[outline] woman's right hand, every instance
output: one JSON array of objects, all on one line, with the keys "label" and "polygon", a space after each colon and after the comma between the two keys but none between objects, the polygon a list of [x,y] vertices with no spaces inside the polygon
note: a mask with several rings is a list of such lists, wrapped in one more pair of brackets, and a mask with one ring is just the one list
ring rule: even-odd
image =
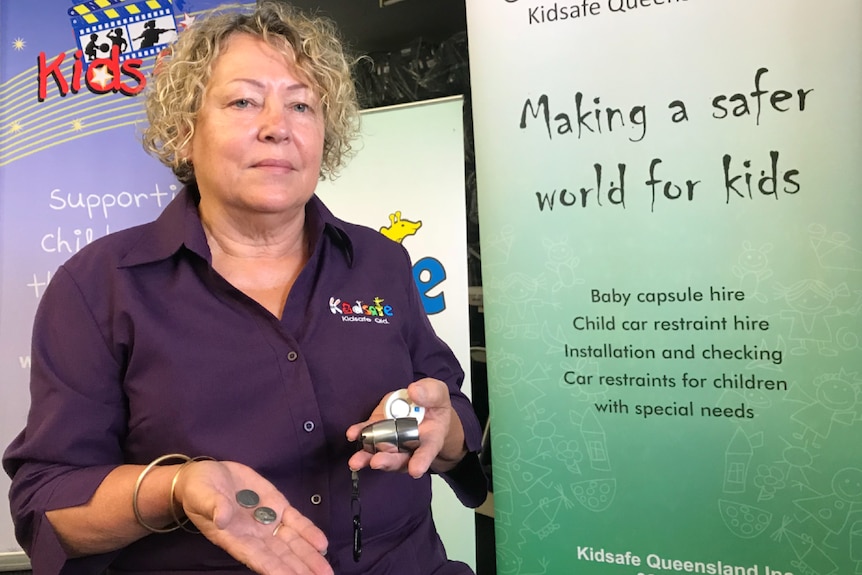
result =
[{"label": "woman's right hand", "polygon": [[[325,558],[328,543],[325,534],[306,517],[299,513],[271,483],[249,467],[235,462],[197,461],[184,466],[177,479],[175,494],[175,504],[207,538],[257,573],[268,575],[330,575],[334,572]],[[236,501],[236,492],[247,488],[257,493],[260,499],[258,506],[266,506],[275,511],[277,516],[274,522],[265,525],[254,519],[254,508],[244,508]]]}]

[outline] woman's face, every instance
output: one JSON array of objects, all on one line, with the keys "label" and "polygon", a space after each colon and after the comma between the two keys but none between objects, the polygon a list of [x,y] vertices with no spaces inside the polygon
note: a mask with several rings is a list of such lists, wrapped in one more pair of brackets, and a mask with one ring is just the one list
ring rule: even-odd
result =
[{"label": "woman's face", "polygon": [[319,98],[281,54],[260,39],[244,34],[237,34],[228,39],[225,49],[215,61],[196,122],[195,132],[186,152],[193,165],[201,197],[201,213],[219,211],[245,215],[292,213],[305,204],[313,194],[319,178],[324,139],[324,119]]}]

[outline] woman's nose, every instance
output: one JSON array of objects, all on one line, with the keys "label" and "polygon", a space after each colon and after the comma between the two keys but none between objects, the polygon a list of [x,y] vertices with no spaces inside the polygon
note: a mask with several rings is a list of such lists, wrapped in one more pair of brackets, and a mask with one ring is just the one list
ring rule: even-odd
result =
[{"label": "woman's nose", "polygon": [[262,111],[260,117],[260,128],[259,137],[263,140],[273,142],[281,142],[290,138],[290,129],[287,111],[281,104],[271,102],[267,102]]}]

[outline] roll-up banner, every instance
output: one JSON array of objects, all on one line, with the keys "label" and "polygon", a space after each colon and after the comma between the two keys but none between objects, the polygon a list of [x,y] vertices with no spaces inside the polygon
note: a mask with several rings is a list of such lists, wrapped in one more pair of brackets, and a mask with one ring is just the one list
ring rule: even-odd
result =
[{"label": "roll-up banner", "polygon": [[499,575],[555,574],[616,575],[850,575],[862,573],[862,109],[862,4],[857,0],[608,0],[564,2],[541,0],[467,0],[489,383],[497,565]]}]

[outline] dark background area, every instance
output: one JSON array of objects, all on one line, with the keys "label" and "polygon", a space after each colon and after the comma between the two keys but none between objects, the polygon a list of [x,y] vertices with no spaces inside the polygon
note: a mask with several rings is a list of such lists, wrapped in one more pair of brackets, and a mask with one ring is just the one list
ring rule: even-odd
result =
[{"label": "dark background area", "polygon": [[380,9],[378,0],[284,0],[296,7],[328,17],[335,21],[351,49],[363,53],[397,50],[420,38],[428,42],[440,42],[466,29],[466,12],[464,0],[404,0]]}]

